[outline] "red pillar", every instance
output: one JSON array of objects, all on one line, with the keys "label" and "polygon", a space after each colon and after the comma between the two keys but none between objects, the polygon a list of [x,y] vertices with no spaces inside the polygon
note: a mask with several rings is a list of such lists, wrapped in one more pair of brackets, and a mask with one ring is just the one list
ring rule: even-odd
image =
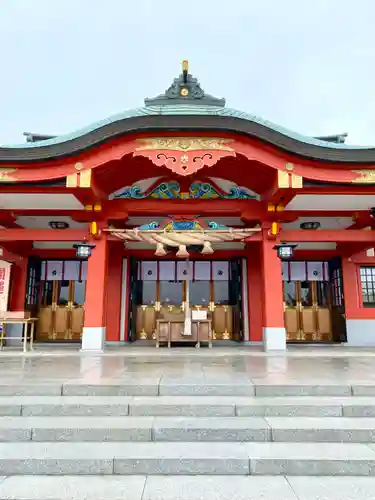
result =
[{"label": "red pillar", "polygon": [[124,247],[122,242],[111,242],[109,245],[109,254],[108,271],[106,311],[106,341],[120,341],[120,325],[121,303],[122,271],[123,249]]},{"label": "red pillar", "polygon": [[25,307],[26,288],[27,282],[27,277],[28,259],[24,258],[11,266],[11,282],[10,291],[11,293],[9,305],[9,309],[12,311],[24,311]]},{"label": "red pillar", "polygon": [[358,311],[360,307],[360,297],[358,291],[359,291],[357,275],[357,265],[348,258],[343,258],[342,261],[343,285],[344,295],[345,309],[345,313],[346,319],[356,319],[358,316]]},{"label": "red pillar", "polygon": [[262,291],[263,287],[261,265],[261,245],[258,243],[251,243],[248,248],[247,271],[248,302],[249,320],[249,340],[252,342],[260,342],[263,338],[263,324],[262,303],[263,295]]},{"label": "red pillar", "polygon": [[262,243],[262,266],[263,288],[263,337],[265,350],[286,350],[286,334],[284,320],[284,312],[281,262],[277,255],[277,251],[273,248],[276,244],[272,241],[267,239],[266,234]]},{"label": "red pillar", "polygon": [[86,289],[85,304],[85,315],[82,339],[82,350],[97,351],[101,351],[104,345],[106,325],[105,320],[107,280],[108,262],[108,245],[107,236],[104,234],[100,240],[93,241],[96,246],[92,251],[92,255],[88,260]]}]

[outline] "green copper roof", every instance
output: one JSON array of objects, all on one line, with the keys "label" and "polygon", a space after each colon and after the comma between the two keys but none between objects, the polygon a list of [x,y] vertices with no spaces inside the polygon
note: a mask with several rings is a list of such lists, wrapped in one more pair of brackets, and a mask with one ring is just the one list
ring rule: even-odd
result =
[{"label": "green copper roof", "polygon": [[254,115],[231,108],[188,104],[151,106],[132,109],[100,121],[72,133],[55,137],[50,139],[33,142],[2,146],[9,148],[36,148],[63,143],[84,135],[111,123],[134,117],[149,115],[156,115],[167,116],[176,115],[181,116],[185,115],[204,116],[223,116],[239,118],[245,120],[254,122],[298,141],[324,148],[347,149],[367,149],[367,146],[355,146],[330,142],[299,134]]}]

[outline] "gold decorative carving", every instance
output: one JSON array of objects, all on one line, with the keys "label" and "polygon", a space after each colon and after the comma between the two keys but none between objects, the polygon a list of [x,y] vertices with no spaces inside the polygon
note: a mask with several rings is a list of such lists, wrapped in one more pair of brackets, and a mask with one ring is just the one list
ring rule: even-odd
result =
[{"label": "gold decorative carving", "polygon": [[87,188],[91,186],[91,169],[87,169],[83,171],[82,171],[79,176],[79,187],[83,188]]},{"label": "gold decorative carving", "polygon": [[360,176],[355,178],[350,182],[355,183],[362,183],[375,184],[375,170],[352,170],[352,172],[359,175]]},{"label": "gold decorative carving", "polygon": [[[91,187],[91,177],[92,173],[91,169],[87,169],[82,171],[79,170],[84,167],[80,164],[75,164],[75,169],[81,171],[78,173],[69,174],[66,178],[66,187],[72,188],[76,187],[87,188]],[[80,165],[79,169],[78,165]]]},{"label": "gold decorative carving", "polygon": [[286,170],[289,172],[293,171],[294,169],[294,164],[289,162],[287,164],[286,162],[285,169]]},{"label": "gold decorative carving", "polygon": [[147,334],[143,328],[142,331],[140,333],[140,339],[143,340],[147,340],[148,337]]},{"label": "gold decorative carving", "polygon": [[290,186],[290,176],[287,172],[280,170],[278,170],[278,187],[281,188],[289,188]]},{"label": "gold decorative carving", "polygon": [[80,162],[79,162],[75,164],[74,167],[77,171],[81,171],[83,168],[83,164]]},{"label": "gold decorative carving", "polygon": [[66,177],[66,187],[69,188],[73,188],[77,187],[78,181],[78,174],[74,173],[75,174],[71,174]]},{"label": "gold decorative carving", "polygon": [[155,138],[139,139],[136,141],[141,145],[135,149],[136,151],[157,150],[191,151],[205,150],[234,151],[229,145],[232,141],[232,139],[205,137],[173,137],[169,138],[161,137],[153,137]]},{"label": "gold decorative carving", "polygon": [[292,174],[291,177],[291,187],[297,189],[299,189],[303,187],[303,177],[298,175]]},{"label": "gold decorative carving", "polygon": [[17,168],[0,167],[0,182],[8,182],[17,181],[17,179],[13,176],[9,174],[16,172]]},{"label": "gold decorative carving", "polygon": [[[303,177],[286,171],[281,170],[278,170],[278,187],[281,188],[292,188],[297,189],[302,188],[303,184]],[[294,167],[291,163],[286,165],[291,165]],[[290,166],[289,170],[293,170]],[[286,166],[286,170],[288,170],[287,166]]]},{"label": "gold decorative carving", "polygon": [[137,139],[139,145],[133,153],[133,156],[143,156],[149,159],[157,166],[165,167],[171,170],[176,174],[184,176],[192,175],[204,167],[212,167],[221,159],[228,156],[236,156],[234,149],[228,144],[233,141],[230,139],[206,137],[154,137],[154,138]]}]

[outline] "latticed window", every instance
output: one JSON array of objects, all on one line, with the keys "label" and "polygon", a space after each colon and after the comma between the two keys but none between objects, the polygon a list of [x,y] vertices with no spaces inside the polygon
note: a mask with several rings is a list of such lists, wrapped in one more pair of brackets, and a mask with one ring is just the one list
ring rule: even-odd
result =
[{"label": "latticed window", "polygon": [[360,267],[360,276],[362,292],[363,307],[375,307],[375,267]]}]

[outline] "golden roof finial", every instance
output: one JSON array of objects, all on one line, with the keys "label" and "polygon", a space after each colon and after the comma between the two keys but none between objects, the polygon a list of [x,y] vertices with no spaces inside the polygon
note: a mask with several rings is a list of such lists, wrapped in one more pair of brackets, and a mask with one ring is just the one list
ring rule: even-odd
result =
[{"label": "golden roof finial", "polygon": [[182,72],[188,72],[188,67],[189,65],[188,60],[183,60],[182,63]]}]

